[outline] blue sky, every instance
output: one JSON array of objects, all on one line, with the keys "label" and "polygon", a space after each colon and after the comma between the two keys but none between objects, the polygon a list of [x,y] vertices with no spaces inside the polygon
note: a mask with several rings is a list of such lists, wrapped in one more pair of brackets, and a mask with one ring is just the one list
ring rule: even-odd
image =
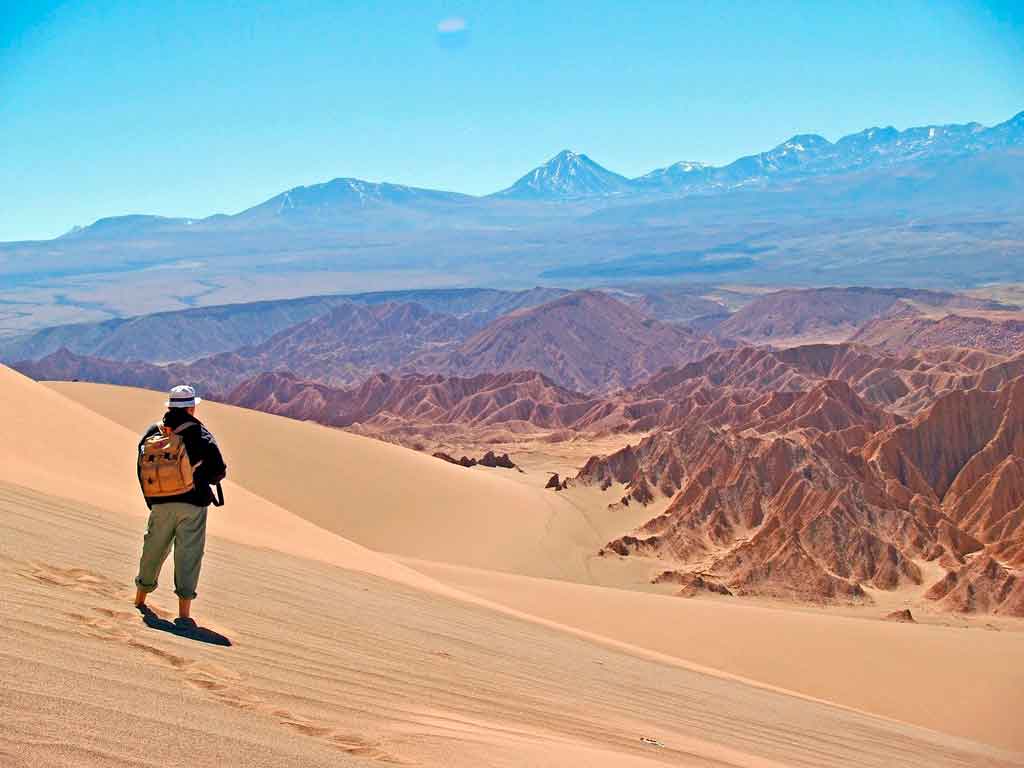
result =
[{"label": "blue sky", "polygon": [[0,0],[0,240],[50,237],[103,216],[127,213],[197,216],[242,210],[288,188],[345,175],[476,193],[496,191],[564,147],[576,149],[628,177],[683,159],[720,163],[769,148],[795,133],[818,132],[830,139],[870,126],[1004,120],[1024,108],[1024,12],[1022,3],[969,0],[941,2],[603,2],[528,3],[468,2],[171,2],[60,2]]}]

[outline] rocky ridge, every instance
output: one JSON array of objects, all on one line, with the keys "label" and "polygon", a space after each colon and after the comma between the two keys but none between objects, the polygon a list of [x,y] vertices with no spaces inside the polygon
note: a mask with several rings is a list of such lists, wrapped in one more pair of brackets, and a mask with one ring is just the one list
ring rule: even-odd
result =
[{"label": "rocky ridge", "polygon": [[[848,384],[829,380],[804,393],[769,400],[730,418],[706,419],[699,413],[683,426],[658,431],[638,444],[588,462],[575,482],[625,486],[622,504],[648,503],[660,495],[671,499],[667,509],[632,533],[608,543],[605,550],[624,556],[642,555],[675,565],[683,573],[698,573],[736,593],[825,602],[870,602],[870,591],[921,585],[929,598],[948,610],[1024,615],[1020,573],[1024,560],[1024,376],[993,390],[949,391],[909,421],[863,399]],[[923,564],[935,562],[947,575],[931,586],[923,584]]]}]

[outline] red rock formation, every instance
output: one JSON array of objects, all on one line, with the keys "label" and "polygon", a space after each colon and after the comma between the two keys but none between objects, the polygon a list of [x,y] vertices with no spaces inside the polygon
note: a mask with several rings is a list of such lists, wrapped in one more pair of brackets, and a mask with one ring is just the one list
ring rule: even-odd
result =
[{"label": "red rock formation", "polygon": [[379,373],[354,388],[336,388],[304,380],[285,373],[265,373],[242,384],[227,396],[227,402],[295,418],[306,419],[333,426],[368,425],[384,429],[396,428],[396,424],[431,425],[458,424],[479,427],[501,425],[506,427],[520,423],[536,428],[553,429],[567,427],[593,406],[593,401],[586,396],[560,388],[537,372],[522,371],[463,378],[413,374],[398,377]]},{"label": "red rock formation", "polygon": [[[1021,613],[1021,571],[1024,567],[1024,354],[1011,358],[981,351],[944,347],[896,357],[858,344],[815,344],[781,350],[749,347],[718,350],[700,360],[662,370],[637,386],[599,398],[564,389],[540,373],[525,371],[463,377],[376,374],[355,387],[334,387],[282,372],[258,374],[223,396],[231,402],[279,414],[360,430],[389,439],[451,434],[453,428],[558,434],[642,430],[652,434],[608,456],[591,458],[578,476],[578,482],[622,487],[618,504],[647,504],[660,496],[671,498],[665,512],[607,545],[607,551],[656,557],[684,574],[697,572],[735,592],[819,601],[865,601],[869,590],[922,582],[921,560],[937,563],[949,573],[927,593],[949,610]],[[20,368],[36,378],[85,378],[163,388],[180,381],[199,383],[206,395],[226,379],[210,361],[182,366],[113,363],[61,353]],[[526,346],[507,349],[547,349],[555,327],[593,341],[597,337],[571,320],[578,303],[595,305],[584,314],[606,317],[595,325],[616,333],[606,301],[575,293],[566,306],[545,309]],[[420,328],[418,345],[446,322],[416,310],[391,307],[366,320],[361,333],[384,346],[398,329]],[[324,322],[267,343],[284,354],[330,355],[331,328]],[[590,377],[600,359],[583,361],[574,349],[563,370]],[[237,372],[254,360],[252,351],[217,358]]]},{"label": "red rock formation", "polygon": [[491,468],[499,468],[516,469],[517,465],[513,462],[507,453],[499,455],[497,455],[492,451],[488,451],[479,459],[463,456],[459,460],[444,452],[435,452],[433,456],[447,462],[469,468],[469,467],[480,466]]},{"label": "red rock formation", "polygon": [[[38,380],[67,381],[80,380],[101,383],[107,383],[161,390],[165,390],[183,381],[194,383],[186,379],[181,379],[173,369],[142,362],[126,362],[79,356],[63,348],[37,361],[26,361],[15,364],[14,368],[29,377]],[[210,389],[200,382],[196,382],[205,395]]]},{"label": "red rock formation", "polygon": [[561,386],[588,392],[605,392],[634,385],[665,366],[683,363],[703,357],[716,347],[713,342],[681,327],[657,322],[601,291],[578,291],[540,306],[512,313],[499,319],[449,353],[421,355],[409,364],[414,368],[461,376],[513,370],[537,370]]},{"label": "red rock formation", "polygon": [[879,471],[895,479],[908,490],[933,500],[959,532],[975,543],[974,551],[984,546],[987,554],[1006,566],[1017,568],[1024,567],[1024,378],[1019,378],[995,393],[982,391],[950,394],[941,398],[927,411],[911,422],[876,436],[864,450]]},{"label": "red rock formation", "polygon": [[728,588],[710,579],[699,573],[673,570],[663,572],[651,581],[655,584],[676,584],[682,587],[676,594],[682,597],[695,597],[702,593],[709,593],[729,596],[733,594]]},{"label": "red rock formation", "polygon": [[498,455],[491,451],[487,451],[478,462],[481,466],[494,468],[497,467],[511,469],[517,468],[517,464],[514,464],[507,453]]},{"label": "red rock formation", "polygon": [[948,572],[946,577],[932,587],[926,596],[948,610],[965,613],[993,613],[1024,617],[1024,578],[1004,566],[992,555],[978,555],[968,564],[957,570]]},{"label": "red rock formation", "polygon": [[1003,305],[962,295],[921,290],[834,287],[813,289],[787,290],[766,294],[736,312],[715,329],[718,336],[754,343],[796,343],[800,340],[837,342],[847,339],[866,323],[902,310],[914,302],[930,306],[969,309],[1006,309]]},{"label": "red rock formation", "polygon": [[920,350],[953,347],[987,351],[1002,355],[1012,356],[1024,353],[1024,313],[990,313],[982,315],[951,314],[937,318],[929,317],[916,310],[909,308],[899,313],[878,318],[868,323],[851,337],[851,341],[873,346],[896,354],[905,354]]},{"label": "red rock formation", "polygon": [[[775,393],[727,412],[693,408],[680,427],[661,431],[608,457],[590,459],[577,480],[606,486],[624,482],[630,500],[655,490],[673,498],[666,511],[631,534],[610,542],[606,549],[623,555],[638,554],[702,571],[737,592],[816,601],[856,601],[868,599],[862,585],[885,590],[922,582],[918,560],[939,561],[951,574],[928,594],[953,610],[1018,611],[1019,577],[1012,571],[1024,563],[1024,376],[997,391],[952,391],[907,424],[861,399],[846,383],[826,382],[803,394]],[[996,563],[981,569],[979,557]]]},{"label": "red rock formation", "polygon": [[162,389],[174,383],[187,382],[197,386],[205,395],[222,398],[244,381],[264,372],[282,371],[330,385],[352,385],[379,370],[394,370],[428,347],[434,351],[452,347],[478,328],[477,322],[429,311],[415,303],[388,303],[369,305],[345,302],[326,313],[285,329],[260,344],[214,355],[186,363],[156,364],[114,361],[78,356],[62,351],[34,362],[19,363],[16,367],[34,378],[76,379]]},{"label": "red rock formation", "polygon": [[[712,423],[739,423],[749,420],[761,420],[791,407],[797,394],[811,390],[826,381],[842,382],[868,403],[894,415],[915,415],[945,392],[978,388],[992,391],[1024,372],[1024,355],[1012,359],[964,350],[940,350],[899,358],[855,345],[826,345],[820,344],[777,350],[749,347],[718,351],[697,362],[659,372],[644,383],[598,403],[576,422],[574,429],[590,431],[640,431],[677,427],[698,419]],[[836,392],[831,407],[840,405],[845,396]],[[819,428],[827,428],[829,415],[822,413]],[[765,394],[775,394],[774,398],[762,399]],[[848,413],[841,420],[852,421]],[[813,408],[808,402],[800,407]]]},{"label": "red rock formation", "polygon": [[914,618],[910,609],[904,609],[902,610],[894,611],[888,614],[884,618],[884,620],[903,623],[917,623]]}]

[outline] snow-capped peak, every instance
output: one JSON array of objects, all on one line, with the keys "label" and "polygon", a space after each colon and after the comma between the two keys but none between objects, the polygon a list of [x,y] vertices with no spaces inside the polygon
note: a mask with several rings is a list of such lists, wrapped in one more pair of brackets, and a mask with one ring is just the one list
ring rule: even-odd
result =
[{"label": "snow-capped peak", "polygon": [[533,169],[510,187],[495,194],[496,197],[531,199],[562,198],[614,194],[625,191],[630,186],[627,179],[602,167],[584,154],[564,148],[542,165]]}]

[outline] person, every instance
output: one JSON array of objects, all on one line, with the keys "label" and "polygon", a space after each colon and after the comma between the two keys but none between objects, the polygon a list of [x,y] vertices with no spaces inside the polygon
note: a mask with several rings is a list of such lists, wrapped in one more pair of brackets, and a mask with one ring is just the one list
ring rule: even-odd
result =
[{"label": "person", "polygon": [[135,584],[137,588],[134,606],[145,615],[151,612],[145,602],[148,594],[156,589],[159,572],[173,545],[175,593],[178,597],[178,617],[174,623],[183,630],[195,629],[196,625],[190,614],[191,604],[195,597],[205,546],[207,510],[215,497],[210,487],[224,479],[227,469],[215,438],[195,415],[196,406],[201,402],[192,386],[180,385],[172,388],[166,403],[167,410],[161,422],[152,424],[139,441],[140,456],[147,439],[159,434],[180,434],[192,475],[192,488],[176,495],[151,496],[146,494],[141,463],[138,472],[140,485],[150,512]]}]

